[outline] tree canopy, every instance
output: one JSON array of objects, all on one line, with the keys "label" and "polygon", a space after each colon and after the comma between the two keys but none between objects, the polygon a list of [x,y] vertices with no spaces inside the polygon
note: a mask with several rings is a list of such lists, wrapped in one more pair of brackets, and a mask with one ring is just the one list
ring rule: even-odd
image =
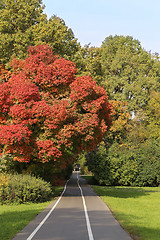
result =
[{"label": "tree canopy", "polygon": [[64,20],[58,17],[52,16],[48,21],[47,15],[43,13],[44,5],[42,4],[42,0],[23,0],[25,1],[17,0],[4,0],[0,6],[0,58],[1,63],[8,64],[12,60],[13,56],[19,59],[24,59],[27,55],[27,50],[29,46],[47,44],[51,46],[55,54],[72,60],[74,53],[79,50],[79,45],[71,29],[66,26]]},{"label": "tree canopy", "polygon": [[7,73],[1,75],[0,94],[0,142],[2,154],[13,154],[14,160],[24,162],[36,161],[41,162],[58,162],[61,168],[65,168],[66,162],[73,161],[74,156],[83,150],[90,151],[100,142],[111,124],[111,120],[112,107],[109,103],[106,91],[101,87],[96,84],[90,76],[75,77],[76,69],[74,63],[54,55],[51,48],[47,45],[39,45],[36,47],[30,47],[28,51],[29,56],[24,60],[19,60],[13,59],[11,64],[13,68],[13,72],[9,74],[8,79],[4,78]]},{"label": "tree canopy", "polygon": [[130,112],[132,111],[136,112],[140,109],[144,109],[148,102],[151,91],[160,89],[160,79],[159,81],[160,73],[160,62],[155,59],[152,55],[144,50],[141,46],[140,41],[136,40],[129,36],[110,36],[105,39],[101,47],[102,59],[102,65],[105,72],[104,77],[102,83],[106,88],[111,99],[114,99],[120,101],[124,101],[128,102],[128,108]]}]

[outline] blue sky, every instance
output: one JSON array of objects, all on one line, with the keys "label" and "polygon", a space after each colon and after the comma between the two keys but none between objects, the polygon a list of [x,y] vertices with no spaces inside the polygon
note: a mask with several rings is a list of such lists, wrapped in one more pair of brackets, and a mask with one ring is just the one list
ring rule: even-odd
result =
[{"label": "blue sky", "polygon": [[160,0],[43,0],[45,7],[44,11],[50,18],[52,15],[56,15],[64,20],[67,26],[72,29],[75,36],[83,47],[86,44],[91,43],[91,45],[99,47],[107,36],[112,35],[128,35],[140,41],[143,48],[148,51],[160,53]]}]

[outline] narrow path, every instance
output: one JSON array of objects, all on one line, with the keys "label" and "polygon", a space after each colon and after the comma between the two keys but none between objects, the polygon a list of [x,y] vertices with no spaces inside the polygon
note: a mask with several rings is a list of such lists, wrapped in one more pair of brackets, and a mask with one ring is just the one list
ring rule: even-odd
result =
[{"label": "narrow path", "polygon": [[57,201],[55,201],[46,209],[40,214],[28,225],[19,233],[12,240],[130,240],[132,239],[129,235],[120,225],[115,219],[106,205],[95,193],[92,188],[88,185],[84,179],[80,177],[79,173],[74,172],[70,179],[67,183],[61,196]]}]

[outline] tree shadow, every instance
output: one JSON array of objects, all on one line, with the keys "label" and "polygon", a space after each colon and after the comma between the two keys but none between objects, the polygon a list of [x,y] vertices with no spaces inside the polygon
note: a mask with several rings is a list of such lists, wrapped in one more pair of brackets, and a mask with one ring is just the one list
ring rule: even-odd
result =
[{"label": "tree shadow", "polygon": [[141,188],[135,187],[124,187],[108,186],[100,186],[102,187],[97,186],[93,186],[94,190],[96,191],[99,196],[103,196],[119,198],[138,198],[140,197],[149,195],[149,192],[146,191]]},{"label": "tree shadow", "polygon": [[137,198],[151,194],[150,193],[150,192],[138,187],[130,187],[104,186],[94,185],[90,186],[87,181],[87,180],[80,176],[79,177],[78,183],[77,183],[77,179],[75,176],[77,175],[72,175],[67,185],[67,188],[64,194],[64,198],[65,197],[75,196],[80,197],[81,195],[80,189],[79,189],[77,184],[79,183],[79,184],[82,188],[83,192],[83,195],[87,197],[88,196],[97,196],[95,195],[103,196],[119,198]]},{"label": "tree shadow", "polygon": [[155,240],[159,240],[160,238],[160,228],[152,227],[153,226],[147,227],[143,225],[145,225],[144,221],[144,217],[138,216],[128,213],[120,213],[120,216],[118,212],[113,216],[118,220],[122,227],[123,225],[128,233],[129,232],[132,238],[136,240],[140,240],[142,239],[149,240],[153,239]]},{"label": "tree shadow", "polygon": [[[146,227],[139,223],[143,221],[143,217],[125,213],[126,214],[121,214],[119,223],[120,221],[121,228],[119,228],[118,224],[112,217],[111,219],[110,213],[104,211],[92,210],[93,211],[88,211],[95,239],[100,239],[104,240],[109,239],[117,239],[121,240],[128,239],[125,232],[130,233],[131,238],[135,240],[147,239],[150,240],[150,239],[159,240],[160,233],[160,229],[150,227]],[[74,208],[65,208],[58,209],[52,213],[40,230],[36,234],[35,239],[57,239],[70,240],[75,239],[80,240],[82,239],[87,240],[88,238],[84,213],[81,209],[73,207]],[[32,222],[32,228],[27,227],[23,229],[23,231],[19,233],[16,237],[16,239],[22,240],[26,239],[29,235],[36,227],[42,219],[40,221]],[[16,216],[12,211],[10,219],[11,223]],[[16,225],[20,222],[15,219],[15,223]],[[11,239],[9,238],[4,238],[0,234],[1,239]],[[26,211],[25,214],[27,214],[31,211]],[[122,230],[124,225],[125,227],[125,231]],[[137,218],[138,220],[138,225],[136,222]],[[29,229],[31,231],[29,234]],[[2,216],[5,217],[5,214]]]}]

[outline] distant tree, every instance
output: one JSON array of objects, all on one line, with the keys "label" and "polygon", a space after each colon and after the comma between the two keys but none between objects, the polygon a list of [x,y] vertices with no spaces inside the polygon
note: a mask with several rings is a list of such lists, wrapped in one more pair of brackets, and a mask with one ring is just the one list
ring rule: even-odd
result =
[{"label": "distant tree", "polygon": [[146,108],[146,113],[145,111],[147,118],[147,128],[149,137],[151,138],[158,139],[156,138],[160,139],[160,92],[156,92],[154,90],[151,94],[150,99]]},{"label": "distant tree", "polygon": [[80,48],[74,55],[74,59],[73,59],[76,64],[77,70],[77,74],[82,75],[89,75],[100,85],[102,81],[104,76],[104,72],[102,68],[101,59],[101,52],[100,48],[96,47],[93,47],[88,44],[83,47]]},{"label": "distant tree", "polygon": [[105,141],[107,149],[112,145],[112,143],[116,141],[117,142],[121,144],[127,138],[128,134],[128,132],[132,130],[133,128],[131,119],[131,115],[128,112],[128,107],[126,103],[118,101],[112,100],[109,102],[112,104],[114,111],[113,118],[113,122],[111,128],[110,126],[110,130],[103,139]]},{"label": "distant tree", "polygon": [[108,101],[106,91],[101,87],[96,84],[90,76],[75,77],[76,71],[75,64],[71,61],[60,58],[54,55],[50,47],[46,45],[34,47],[30,47],[28,51],[29,55],[25,60],[18,60],[14,59],[11,64],[13,68],[12,74],[6,79],[6,74],[2,71],[0,87],[0,145],[2,154],[12,154],[15,161],[26,162],[51,162],[61,169],[65,169],[68,164],[72,164],[76,155],[83,150],[90,151],[95,148],[102,139],[111,124],[111,118],[112,108]]},{"label": "distant tree", "polygon": [[128,101],[128,108],[130,112],[133,111],[136,113],[139,109],[144,109],[148,102],[151,90],[156,90],[157,92],[160,88],[160,84],[159,80],[160,74],[160,63],[157,58],[156,58],[149,53],[142,49],[140,42],[136,40],[129,36],[116,36],[110,36],[105,39],[101,47],[102,61],[102,67],[105,72],[102,83],[100,84],[104,85],[109,95],[110,99],[121,101]]}]

